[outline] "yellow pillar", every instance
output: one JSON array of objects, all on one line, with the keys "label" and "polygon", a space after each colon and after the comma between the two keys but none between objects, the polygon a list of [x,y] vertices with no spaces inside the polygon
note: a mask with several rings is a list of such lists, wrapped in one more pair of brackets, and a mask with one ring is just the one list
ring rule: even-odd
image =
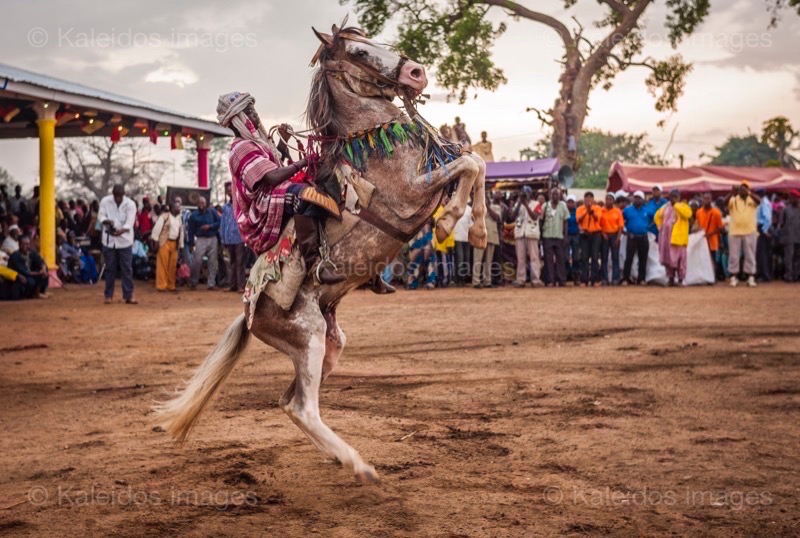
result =
[{"label": "yellow pillar", "polygon": [[37,103],[34,107],[39,119],[37,119],[39,143],[40,192],[39,209],[40,253],[42,257],[50,270],[56,269],[56,219],[55,206],[56,202],[55,191],[55,144],[54,146],[56,120],[55,115],[58,105],[54,103]]}]

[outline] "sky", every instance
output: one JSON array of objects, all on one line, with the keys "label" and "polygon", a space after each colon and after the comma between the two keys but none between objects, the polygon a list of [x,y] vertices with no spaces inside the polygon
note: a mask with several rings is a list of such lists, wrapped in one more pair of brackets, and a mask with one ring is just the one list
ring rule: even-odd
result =
[{"label": "sky", "polygon": [[[5,0],[4,28],[0,35],[0,62],[132,97],[198,117],[213,119],[217,96],[234,90],[247,91],[256,97],[259,112],[267,125],[286,122],[300,128],[311,76],[308,64],[318,45],[310,26],[325,30],[350,12],[336,0],[194,0],[190,2],[164,2],[148,0]],[[648,70],[633,68],[617,77],[611,90],[595,89],[590,98],[590,113],[584,127],[616,132],[647,133],[657,153],[674,158],[683,153],[687,165],[698,164],[731,134],[759,133],[764,120],[781,114],[800,127],[800,17],[786,10],[777,29],[770,29],[764,0],[711,0],[711,14],[698,32],[676,50],[695,64],[676,112],[666,116],[654,110],[654,100],[643,86]],[[557,95],[561,43],[550,28],[527,20],[513,21],[497,10],[490,17],[509,22],[509,28],[493,49],[494,60],[510,81],[495,92],[480,91],[464,105],[447,101],[447,92],[431,84],[432,99],[420,112],[433,124],[451,123],[460,115],[473,139],[486,129],[497,159],[518,160],[520,149],[531,146],[547,132],[527,107],[550,108]],[[38,147],[35,138],[16,141],[0,140],[0,165],[28,188],[38,180]],[[577,18],[586,29],[586,37],[601,37],[591,25],[604,11],[595,1],[581,0],[565,12],[562,0],[520,0],[521,4],[552,14],[573,28]],[[673,53],[666,38],[664,2],[657,2],[645,16],[645,55],[661,59]],[[173,162],[165,183],[189,186],[195,179],[182,170],[183,151],[170,151],[163,139],[152,155]],[[391,28],[379,39],[392,42]],[[663,129],[656,126],[661,119],[667,120]]]}]

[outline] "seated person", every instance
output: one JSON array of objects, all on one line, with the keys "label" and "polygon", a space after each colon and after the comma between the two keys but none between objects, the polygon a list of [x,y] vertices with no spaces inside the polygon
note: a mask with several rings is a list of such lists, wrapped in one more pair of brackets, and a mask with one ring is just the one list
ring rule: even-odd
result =
[{"label": "seated person", "polygon": [[31,248],[30,239],[26,236],[22,236],[19,242],[19,249],[9,259],[8,264],[8,268],[18,273],[17,279],[24,287],[21,296],[24,298],[48,298],[46,291],[49,283],[48,269],[44,261],[38,253]]},{"label": "seated person", "polygon": [[8,235],[2,243],[2,247],[0,249],[4,252],[9,256],[10,256],[19,249],[19,243],[20,229],[17,224],[12,224],[8,230]]},{"label": "seated person", "polygon": [[58,240],[59,245],[60,263],[60,269],[65,280],[76,282],[80,282],[81,256],[81,251],[76,242],[75,231],[68,231],[66,241]]}]

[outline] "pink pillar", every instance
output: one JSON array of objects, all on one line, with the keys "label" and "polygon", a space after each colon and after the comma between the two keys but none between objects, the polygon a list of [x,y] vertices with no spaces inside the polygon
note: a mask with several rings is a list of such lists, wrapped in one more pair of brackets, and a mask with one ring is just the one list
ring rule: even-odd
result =
[{"label": "pink pillar", "polygon": [[209,177],[208,154],[213,136],[205,133],[200,134],[195,136],[197,151],[197,164],[198,166],[197,181],[198,188],[209,188]]},{"label": "pink pillar", "polygon": [[208,166],[208,154],[209,148],[197,147],[198,155],[197,154],[198,171],[198,188],[208,188],[209,184],[208,175],[209,171]]}]

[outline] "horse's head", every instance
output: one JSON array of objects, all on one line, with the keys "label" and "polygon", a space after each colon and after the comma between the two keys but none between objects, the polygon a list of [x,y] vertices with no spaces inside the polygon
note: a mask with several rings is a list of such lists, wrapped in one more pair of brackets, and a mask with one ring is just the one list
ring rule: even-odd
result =
[{"label": "horse's head", "polygon": [[401,92],[409,92],[416,96],[425,89],[428,83],[424,67],[417,63],[386,48],[368,38],[361,29],[349,27],[340,29],[335,24],[330,35],[313,30],[322,44],[314,58],[312,65],[318,61],[323,69],[341,73],[358,93],[363,96],[392,97]]}]

